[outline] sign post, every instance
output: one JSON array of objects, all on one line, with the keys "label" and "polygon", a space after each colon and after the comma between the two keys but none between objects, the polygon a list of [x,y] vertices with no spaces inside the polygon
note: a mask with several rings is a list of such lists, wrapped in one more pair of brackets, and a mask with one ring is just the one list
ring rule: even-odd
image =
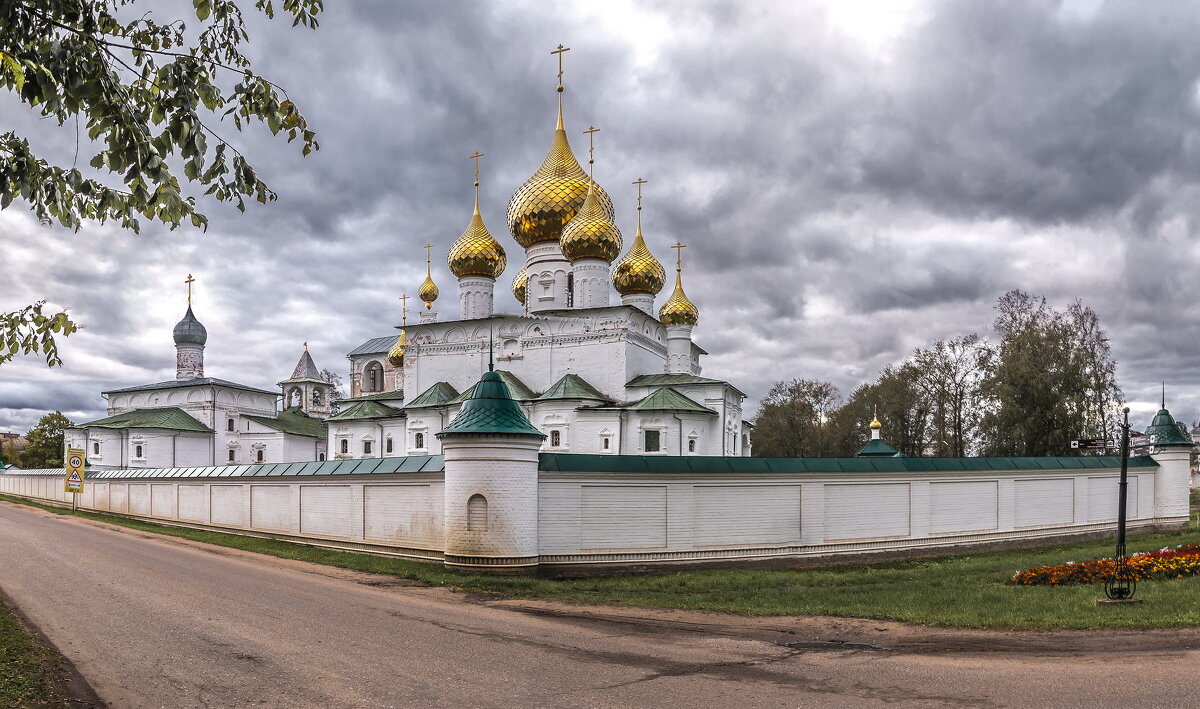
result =
[{"label": "sign post", "polygon": [[67,452],[65,463],[65,491],[72,494],[72,512],[77,508],[77,495],[83,492],[84,488],[85,464],[85,450],[78,448],[69,448]]},{"label": "sign post", "polygon": [[1121,462],[1119,486],[1116,548],[1114,558],[1114,569],[1112,577],[1104,583],[1105,595],[1109,601],[1126,603],[1135,601],[1136,581],[1128,566],[1126,552],[1126,513],[1128,478],[1128,465],[1130,438],[1129,407],[1124,407],[1124,420],[1120,426],[1122,430],[1121,451]]}]

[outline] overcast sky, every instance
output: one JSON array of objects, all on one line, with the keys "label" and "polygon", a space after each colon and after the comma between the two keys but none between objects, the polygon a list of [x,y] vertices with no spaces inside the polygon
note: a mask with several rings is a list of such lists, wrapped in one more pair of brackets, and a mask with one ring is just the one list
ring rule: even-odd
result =
[{"label": "overcast sky", "polygon": [[[702,313],[694,337],[707,351],[703,374],[729,380],[749,393],[751,409],[774,381],[792,377],[831,379],[845,394],[918,346],[973,331],[989,337],[996,297],[1014,287],[1045,296],[1059,308],[1077,297],[1096,310],[1110,335],[1122,385],[1140,426],[1148,422],[1164,379],[1172,412],[1190,422],[1200,414],[1200,247],[1192,236],[1200,201],[1200,7],[1190,3],[1100,2],[572,2],[329,1],[317,32],[254,18],[249,54],[263,74],[286,87],[318,133],[321,150],[307,157],[258,126],[239,135],[229,123],[218,128],[245,150],[281,199],[241,214],[221,203],[205,203],[209,231],[145,225],[140,235],[90,224],[78,233],[39,225],[19,201],[0,213],[0,312],[40,299],[69,310],[84,330],[61,343],[65,367],[49,370],[29,356],[0,367],[0,430],[25,431],[47,410],[60,409],[77,422],[103,416],[102,390],[175,378],[171,328],[185,310],[183,278],[196,275],[195,313],[209,331],[205,374],[266,388],[290,374],[306,340],[319,367],[347,373],[345,353],[366,339],[395,332],[401,293],[414,294],[424,275],[424,242],[432,241],[441,318],[457,317],[457,288],[445,265],[446,250],[468,223],[471,207],[471,152],[483,150],[481,208],[485,222],[509,252],[509,269],[497,284],[497,310],[517,311],[508,285],[524,257],[504,226],[508,197],[540,165],[554,128],[555,44],[566,44],[566,126],[577,156],[587,152],[582,129],[598,125],[596,179],[610,193],[627,240],[634,234],[635,178],[645,177],[644,234],[653,253],[668,264],[674,240],[685,241],[685,286]],[[77,134],[0,95],[0,130],[16,129],[47,157],[70,165]],[[91,159],[85,135],[79,162]]]}]

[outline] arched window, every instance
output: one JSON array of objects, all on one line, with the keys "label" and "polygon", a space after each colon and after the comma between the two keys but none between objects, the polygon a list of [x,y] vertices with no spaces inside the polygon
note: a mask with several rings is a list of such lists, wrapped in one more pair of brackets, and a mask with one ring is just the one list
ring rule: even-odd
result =
[{"label": "arched window", "polygon": [[302,393],[300,389],[294,386],[288,393],[286,405],[286,408],[293,408],[302,404]]},{"label": "arched window", "polygon": [[321,406],[321,392],[319,389],[315,389],[312,393],[312,404],[315,406]]},{"label": "arched window", "polygon": [[393,452],[393,440],[391,436],[388,436],[385,440],[385,452],[389,454]]},{"label": "arched window", "polygon": [[610,449],[610,443],[611,439],[608,437],[604,437],[602,440],[602,449],[606,451]]},{"label": "arched window", "polygon": [[135,458],[140,458],[144,457],[143,454],[143,445],[135,445]]},{"label": "arched window", "polygon": [[227,419],[227,431],[235,431],[235,419],[231,417]]},{"label": "arched window", "polygon": [[568,308],[573,306],[574,286],[574,274],[567,274],[566,293],[566,305]]},{"label": "arched window", "polygon": [[228,452],[228,462],[235,462],[235,450],[233,449],[229,449]]},{"label": "arched window", "polygon": [[256,456],[256,462],[260,463],[264,462],[264,452],[262,449],[258,449]]},{"label": "arched window", "polygon": [[556,429],[550,431],[550,447],[559,447],[561,444],[561,432]]},{"label": "arched window", "polygon": [[100,443],[97,441],[93,443],[93,454],[98,455],[100,452]]},{"label": "arched window", "polygon": [[382,365],[377,361],[372,361],[366,365],[363,378],[363,391],[368,392],[379,392],[383,390],[384,375]]},{"label": "arched window", "polygon": [[326,461],[326,457],[325,453],[320,453],[318,456],[318,460],[322,462]]},{"label": "arched window", "polygon": [[349,443],[348,439],[342,439],[340,443],[340,452],[347,455],[349,447]]},{"label": "arched window", "polygon": [[425,438],[424,433],[419,432],[415,434],[414,443],[414,449],[421,450],[425,448]]},{"label": "arched window", "polygon": [[362,445],[362,449],[363,455],[370,455],[372,452],[372,441],[364,440]]},{"label": "arched window", "polygon": [[696,440],[691,438],[688,442],[688,453],[696,453]]},{"label": "arched window", "polygon": [[475,494],[468,499],[467,506],[467,515],[468,531],[487,531],[488,527],[488,504],[486,499],[483,495]]}]

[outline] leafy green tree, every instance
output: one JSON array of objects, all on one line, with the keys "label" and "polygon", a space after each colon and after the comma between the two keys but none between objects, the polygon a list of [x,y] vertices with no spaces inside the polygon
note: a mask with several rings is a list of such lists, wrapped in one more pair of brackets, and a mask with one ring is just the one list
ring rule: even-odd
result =
[{"label": "leafy green tree", "polygon": [[862,385],[855,389],[846,405],[832,415],[832,419],[838,432],[835,437],[847,442],[843,455],[851,455],[865,444],[869,436],[868,424],[876,414],[883,425],[882,438],[899,451],[913,457],[927,454],[929,443],[931,406],[919,385],[920,371],[911,361],[905,361],[895,365],[886,365],[875,382]]},{"label": "leafy green tree", "polygon": [[42,313],[43,300],[17,311],[9,313],[0,313],[0,364],[8,361],[20,353],[27,354],[40,353],[44,355],[48,366],[61,365],[55,335],[68,336],[77,330],[77,326],[63,312],[47,316]]},{"label": "leafy green tree", "polygon": [[803,379],[776,382],[760,403],[755,422],[754,455],[766,457],[802,457],[842,455],[829,423],[830,414],[840,407],[840,393],[830,382]]},{"label": "leafy green tree", "polygon": [[74,425],[60,410],[44,415],[35,426],[28,431],[25,437],[27,442],[22,452],[24,467],[33,469],[62,467],[64,451],[64,429]]},{"label": "leafy green tree", "polygon": [[934,456],[962,457],[973,450],[980,415],[979,388],[983,372],[984,350],[978,335],[971,334],[947,340],[939,340],[928,348],[918,348],[909,360],[916,373],[915,385],[930,411],[928,450]]},{"label": "leafy green tree", "polygon": [[[277,198],[244,155],[219,134],[214,126],[228,116],[236,129],[261,121],[274,134],[285,133],[289,142],[298,139],[304,155],[318,148],[314,133],[284,90],[255,72],[240,49],[249,40],[241,10],[234,0],[192,0],[198,27],[190,27],[182,19],[158,20],[151,12],[137,13],[135,0],[7,0],[0,3],[0,84],[44,117],[88,140],[80,143],[97,147],[84,169],[77,162],[56,166],[37,154],[28,140],[12,131],[0,133],[0,209],[20,198],[44,224],[55,222],[77,231],[84,221],[113,222],[138,232],[140,216],[175,228],[185,221],[196,227],[206,228],[208,218],[197,208],[197,196],[186,190],[180,180],[244,211],[246,197],[263,203]],[[294,19],[292,24],[315,28],[323,0],[279,0],[278,6]],[[0,343],[40,325],[26,307],[0,319]],[[50,316],[63,329],[51,332],[50,351],[38,340],[49,364],[58,362],[52,337],[75,327],[63,314]],[[268,17],[275,17],[275,0],[255,0],[254,6]]]},{"label": "leafy green tree", "polygon": [[0,464],[18,466],[22,466],[21,449],[18,445],[16,440],[6,440],[0,447]]},{"label": "leafy green tree", "polygon": [[999,299],[994,327],[1001,340],[985,350],[980,394],[987,409],[980,423],[983,452],[990,455],[1035,456],[1068,454],[1070,440],[1079,437],[1113,437],[1115,417],[1123,398],[1115,376],[1116,364],[1111,355],[1108,339],[1095,312],[1076,301],[1064,311],[1056,311],[1043,299],[1014,289]]}]

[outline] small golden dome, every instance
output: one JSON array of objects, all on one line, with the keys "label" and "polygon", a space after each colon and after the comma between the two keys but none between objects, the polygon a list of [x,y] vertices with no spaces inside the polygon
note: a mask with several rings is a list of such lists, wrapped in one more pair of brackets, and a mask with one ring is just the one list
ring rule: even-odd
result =
[{"label": "small golden dome", "polygon": [[427,310],[431,309],[433,302],[439,297],[439,290],[428,273],[426,278],[418,290],[418,296],[425,304]]},{"label": "small golden dome", "polygon": [[[563,230],[574,218],[585,202],[590,182],[587,175],[578,163],[569,146],[560,113],[559,120],[549,151],[542,165],[512,196],[507,213],[508,226],[515,240],[523,247],[529,247],[537,243],[559,240]],[[614,210],[609,196],[597,184],[595,197],[599,207],[610,222],[614,220]]]},{"label": "small golden dome", "polygon": [[586,258],[593,258],[611,262],[619,255],[623,240],[618,227],[613,223],[611,214],[605,214],[596,197],[598,186],[593,183],[579,212],[561,232],[561,247],[564,257],[571,262]]},{"label": "small golden dome", "polygon": [[698,309],[686,295],[682,289],[680,272],[678,268],[675,288],[671,295],[659,310],[659,320],[665,325],[686,325],[693,326],[697,325],[699,316]]},{"label": "small golden dome", "polygon": [[396,368],[402,368],[404,363],[404,348],[407,343],[405,330],[401,330],[400,336],[388,354],[388,361]]},{"label": "small golden dome", "polygon": [[504,271],[507,263],[506,253],[501,245],[489,232],[483,222],[478,207],[478,197],[476,197],[475,210],[468,227],[452,246],[448,255],[448,264],[451,271],[456,277],[473,276],[496,278]]},{"label": "small golden dome", "polygon": [[632,246],[615,268],[612,275],[612,282],[619,294],[644,293],[656,295],[661,291],[665,283],[666,274],[663,266],[650,252],[644,241],[639,223]]},{"label": "small golden dome", "polygon": [[878,418],[877,413],[877,405],[874,411],[873,419],[870,424],[870,429],[875,430],[881,429],[881,423]]},{"label": "small golden dome", "polygon": [[527,286],[528,276],[526,267],[523,265],[512,281],[512,292],[517,301],[524,306],[526,302]]}]

